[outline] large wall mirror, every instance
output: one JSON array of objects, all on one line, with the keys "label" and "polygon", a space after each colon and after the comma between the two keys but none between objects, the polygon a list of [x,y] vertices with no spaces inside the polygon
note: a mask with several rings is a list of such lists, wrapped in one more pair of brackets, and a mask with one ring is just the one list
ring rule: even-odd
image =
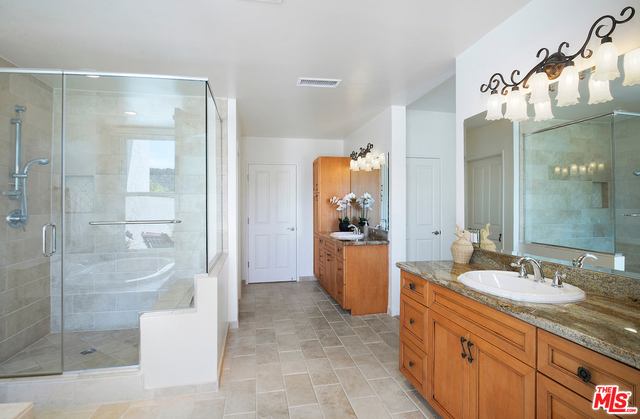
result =
[{"label": "large wall mirror", "polygon": [[[388,189],[389,183],[389,157],[387,152],[386,154],[385,164],[381,164],[379,169],[371,168],[370,171],[363,170],[351,171],[351,190],[358,198],[363,196],[365,193],[369,193],[374,200],[371,210],[368,210],[366,216],[369,226],[374,227],[379,226],[380,230],[389,231],[389,193]],[[362,215],[357,204],[352,215],[354,221],[358,222]]]},{"label": "large wall mirror", "polygon": [[[551,93],[554,119],[536,123],[532,117],[527,121],[514,124],[507,120],[485,121],[485,112],[465,120],[465,225],[469,228],[483,228],[490,223],[491,238],[498,251],[530,254],[540,257],[564,259],[567,264],[580,253],[591,252],[602,256],[594,265],[624,270],[623,274],[640,278],[640,85],[622,86],[623,76],[610,83],[613,101],[588,106],[589,93],[587,83],[590,75],[589,70],[580,84],[580,104],[559,108],[555,106],[555,94]],[[619,66],[623,67],[621,56]]]}]

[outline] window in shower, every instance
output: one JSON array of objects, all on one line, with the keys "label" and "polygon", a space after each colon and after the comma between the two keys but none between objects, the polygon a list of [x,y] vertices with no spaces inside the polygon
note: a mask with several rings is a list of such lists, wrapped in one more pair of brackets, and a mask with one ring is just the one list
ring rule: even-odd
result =
[{"label": "window in shower", "polygon": [[[130,220],[174,220],[176,216],[175,199],[175,143],[174,139],[166,140],[145,140],[136,139],[127,141],[127,167],[125,209],[125,219]],[[130,249],[148,249],[171,248],[175,247],[175,224],[134,224],[128,225],[125,231],[125,248]]]}]

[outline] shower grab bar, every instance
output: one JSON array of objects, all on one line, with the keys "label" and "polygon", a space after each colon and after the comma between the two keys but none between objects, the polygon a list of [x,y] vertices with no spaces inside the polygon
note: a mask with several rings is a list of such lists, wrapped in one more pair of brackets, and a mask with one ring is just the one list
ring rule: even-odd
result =
[{"label": "shower grab bar", "polygon": [[116,225],[137,224],[178,224],[182,222],[182,220],[129,220],[127,221],[93,221],[89,222],[89,225]]},{"label": "shower grab bar", "polygon": [[640,213],[631,213],[627,214],[623,214],[623,216],[636,217],[640,217]]}]

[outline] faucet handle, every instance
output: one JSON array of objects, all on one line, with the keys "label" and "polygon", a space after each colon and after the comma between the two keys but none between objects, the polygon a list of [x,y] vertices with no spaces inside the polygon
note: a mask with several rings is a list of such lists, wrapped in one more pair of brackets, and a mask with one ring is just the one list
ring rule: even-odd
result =
[{"label": "faucet handle", "polygon": [[518,277],[521,278],[528,278],[528,273],[527,275],[526,269],[524,263],[511,263],[510,265],[513,267],[519,268],[519,273]]},{"label": "faucet handle", "polygon": [[558,271],[556,271],[551,285],[554,287],[562,288],[563,286],[563,279],[566,279],[566,274],[562,274]]}]

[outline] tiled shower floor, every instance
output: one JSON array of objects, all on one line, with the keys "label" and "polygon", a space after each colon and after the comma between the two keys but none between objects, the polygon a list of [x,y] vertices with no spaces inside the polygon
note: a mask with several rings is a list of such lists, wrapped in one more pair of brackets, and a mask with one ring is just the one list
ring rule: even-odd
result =
[{"label": "tiled shower floor", "polygon": [[[132,365],[139,364],[139,339],[140,334],[138,329],[81,332],[66,332],[64,341],[65,371],[82,369]],[[61,333],[51,333],[22,351],[15,356],[0,364],[0,375],[41,374],[60,372],[61,347]],[[95,352],[84,355],[79,353],[88,349],[95,349]]]}]

